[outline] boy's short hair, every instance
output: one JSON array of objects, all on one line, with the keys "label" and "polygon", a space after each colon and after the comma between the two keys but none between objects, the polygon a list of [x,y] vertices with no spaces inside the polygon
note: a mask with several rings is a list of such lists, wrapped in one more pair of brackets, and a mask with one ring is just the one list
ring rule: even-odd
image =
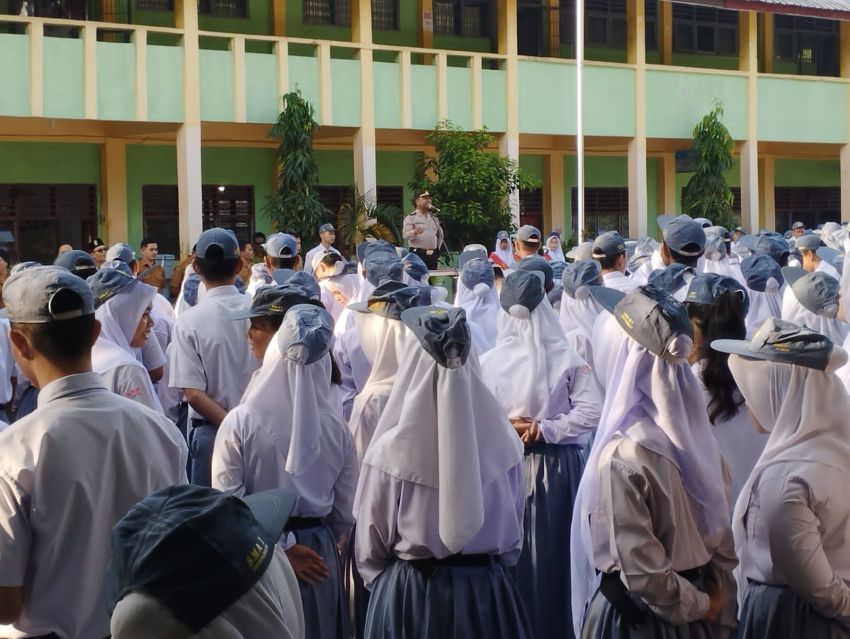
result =
[{"label": "boy's short hair", "polygon": [[294,269],[298,257],[296,254],[295,256],[283,257],[269,257],[271,264],[274,269]]},{"label": "boy's short hair", "polygon": [[94,340],[95,322],[95,315],[86,315],[66,320],[40,324],[22,323],[12,323],[11,328],[27,337],[33,348],[50,361],[60,365],[66,365],[75,363],[85,356],[90,354]]},{"label": "boy's short hair", "polygon": [[195,262],[202,278],[210,282],[217,283],[228,281],[236,276],[238,267],[241,263],[241,258],[220,260],[211,259],[196,257]]}]

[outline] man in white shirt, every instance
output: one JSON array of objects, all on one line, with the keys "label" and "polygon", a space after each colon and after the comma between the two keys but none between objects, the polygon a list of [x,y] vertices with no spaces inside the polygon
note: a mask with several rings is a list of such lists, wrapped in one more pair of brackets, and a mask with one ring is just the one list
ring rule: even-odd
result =
[{"label": "man in white shirt", "polygon": [[840,281],[840,275],[837,269],[831,264],[820,256],[823,252],[820,250],[826,247],[821,238],[814,234],[809,234],[798,238],[795,245],[802,257],[802,268],[808,272],[812,272],[819,271],[823,272]]},{"label": "man in white shirt", "polygon": [[93,295],[85,282],[61,267],[34,267],[13,275],[4,285],[3,298],[10,317],[12,351],[19,368],[40,391],[37,410],[0,433],[0,623],[10,624],[24,636],[53,636],[68,639],[99,639],[109,635],[109,621],[104,604],[103,577],[110,559],[111,529],[137,501],[164,487],[185,482],[187,448],[177,429],[165,418],[135,402],[108,392],[91,366],[91,349],[101,328],[94,316]]},{"label": "man in white shirt", "polygon": [[618,232],[612,230],[601,234],[593,241],[592,253],[593,259],[599,261],[601,268],[604,286],[618,290],[626,293],[639,285],[626,275],[627,255],[625,241]]},{"label": "man in white shirt", "polygon": [[306,254],[304,262],[304,271],[312,275],[314,271],[313,262],[315,256],[328,252],[340,254],[338,250],[333,246],[336,237],[335,228],[331,223],[321,224],[319,230],[320,244],[313,248]]},{"label": "man in white shirt", "polygon": [[215,228],[204,232],[198,240],[194,267],[206,289],[205,298],[182,313],[174,325],[169,353],[169,386],[183,390],[189,405],[189,439],[191,458],[190,478],[193,484],[209,486],[211,482],[211,458],[217,428],[229,410],[237,405],[258,363],[252,354],[245,339],[249,324],[248,320],[229,321],[229,314],[250,307],[250,299],[236,289],[234,282],[241,265],[239,243],[232,231]]},{"label": "man in white shirt", "polygon": [[541,247],[541,233],[537,228],[530,225],[524,225],[518,229],[515,237],[514,246],[514,251],[519,260],[530,256],[539,255],[539,251]]}]

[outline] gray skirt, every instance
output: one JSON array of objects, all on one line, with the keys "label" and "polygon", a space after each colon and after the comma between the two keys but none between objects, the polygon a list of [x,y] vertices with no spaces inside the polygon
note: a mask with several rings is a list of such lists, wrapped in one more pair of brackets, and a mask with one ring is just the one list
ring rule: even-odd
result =
[{"label": "gray skirt", "polygon": [[411,562],[396,560],[375,580],[370,598],[364,637],[371,639],[529,639],[532,635],[515,583],[500,561],[496,560],[485,566],[462,566],[440,565],[432,575],[417,568]]},{"label": "gray skirt", "polygon": [[746,589],[740,615],[738,639],[794,639],[803,638],[832,639],[850,639],[850,630],[836,621],[819,613],[789,587],[750,582]]},{"label": "gray skirt", "polygon": [[345,584],[346,598],[349,606],[350,622],[354,629],[354,638],[363,639],[370,594],[369,590],[365,586],[356,564],[355,555],[355,539],[356,523],[349,536],[344,565],[345,571]]},{"label": "gray skirt", "polygon": [[574,636],[571,609],[570,543],[569,538],[575,497],[584,467],[585,459],[579,446],[538,443],[527,448],[524,457],[524,472],[526,484],[526,503],[524,517],[524,539],[522,552],[514,572],[532,627],[534,636],[540,638],[554,637],[570,639]]},{"label": "gray skirt", "polygon": [[310,585],[298,580],[305,623],[305,636],[311,639],[346,639],[347,609],[344,599],[341,560],[332,533],[325,525],[292,530],[298,544],[307,546],[320,555],[330,570],[330,576],[316,584]]}]

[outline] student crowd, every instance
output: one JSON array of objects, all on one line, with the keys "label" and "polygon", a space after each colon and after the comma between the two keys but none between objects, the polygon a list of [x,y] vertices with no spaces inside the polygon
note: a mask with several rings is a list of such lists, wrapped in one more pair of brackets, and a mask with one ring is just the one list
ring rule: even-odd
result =
[{"label": "student crowd", "polygon": [[473,244],[460,253],[454,304],[443,287],[432,286],[424,259],[383,241],[363,242],[349,262],[333,246],[333,226],[320,227],[322,243],[301,257],[298,239],[282,232],[265,239],[263,260],[249,268],[234,233],[217,227],[203,232],[177,285],[174,306],[141,278],[132,247],[117,243],[97,265],[89,252],[64,250],[53,265],[17,264],[3,285],[0,351],[0,401],[15,398],[11,424],[0,430],[0,624],[0,637],[80,639],[189,638],[519,638],[656,639],[850,637],[850,501],[843,492],[850,478],[850,371],[844,301],[850,280],[850,233],[839,223],[808,231],[798,222],[787,235],[733,231],[685,215],[658,217],[663,240],[628,241],[612,230],[563,254],[560,238],[529,226],[498,234],[493,252]]}]

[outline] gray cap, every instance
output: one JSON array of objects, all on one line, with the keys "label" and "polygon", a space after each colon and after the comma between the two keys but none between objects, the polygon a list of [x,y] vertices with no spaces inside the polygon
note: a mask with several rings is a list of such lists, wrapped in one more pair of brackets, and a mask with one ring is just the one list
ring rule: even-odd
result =
[{"label": "gray cap", "polygon": [[130,264],[126,262],[121,260],[116,259],[114,260],[108,260],[104,262],[101,266],[100,270],[117,270],[126,274],[132,277],[133,275],[132,268]]},{"label": "gray cap", "polygon": [[819,370],[824,370],[828,367],[834,347],[833,343],[825,336],[812,330],[778,318],[768,317],[750,341],[725,339],[711,341],[712,349],[722,352],[739,355],[749,359],[756,359],[802,366]]},{"label": "gray cap", "polygon": [[81,278],[70,273],[67,269],[55,266],[39,266],[12,274],[4,284],[2,294],[10,322],[38,324],[67,320],[94,314],[94,301],[92,291]]},{"label": "gray cap", "polygon": [[603,281],[599,261],[586,261],[574,262],[567,265],[562,275],[562,282],[565,293],[571,298],[575,299],[577,290],[583,286],[603,286]]},{"label": "gray cap", "polygon": [[411,330],[427,353],[440,365],[446,368],[455,369],[466,363],[471,349],[472,342],[465,311],[460,308],[446,308],[434,306],[413,307],[403,312],[401,318],[404,323]]},{"label": "gray cap", "polygon": [[467,249],[460,253],[458,260],[458,269],[462,270],[467,262],[477,259],[481,259],[488,260],[489,257],[487,251],[482,249]]},{"label": "gray cap", "polygon": [[785,264],[790,253],[790,249],[786,240],[780,236],[769,234],[762,234],[756,240],[753,248],[754,252],[770,255],[781,265]]},{"label": "gray cap", "polygon": [[591,294],[606,309],[613,314],[624,331],[637,342],[658,357],[664,356],[671,341],[682,334],[693,339],[693,328],[684,306],[665,291],[651,286],[642,286],[625,293],[611,288],[595,286],[591,288]]},{"label": "gray cap", "polygon": [[698,223],[703,228],[708,228],[713,226],[713,222],[707,218],[703,217],[694,218],[694,222]]},{"label": "gray cap", "polygon": [[297,283],[291,283],[286,284],[260,287],[255,293],[250,307],[229,314],[226,319],[233,320],[240,320],[255,317],[283,316],[291,308],[297,305],[306,304],[316,299],[309,290]]},{"label": "gray cap", "polygon": [[781,269],[776,261],[768,255],[762,254],[754,254],[744,259],[741,264],[741,270],[747,285],[752,291],[765,292],[767,283],[769,279],[774,279],[780,287],[784,282],[784,278]]},{"label": "gray cap", "polygon": [[295,237],[289,234],[283,233],[276,233],[266,238],[266,242],[262,246],[268,256],[272,258],[290,258],[296,256],[297,252],[297,241]]},{"label": "gray cap", "polygon": [[804,235],[796,239],[795,248],[798,250],[817,251],[821,247],[826,246],[817,234],[811,234]]},{"label": "gray cap", "polygon": [[239,258],[240,252],[239,242],[232,230],[217,227],[204,231],[201,235],[196,245],[196,257],[203,259],[214,261],[235,260]]},{"label": "gray cap", "polygon": [[477,285],[482,283],[487,285],[493,287],[495,283],[495,277],[492,265],[485,259],[477,258],[466,262],[463,267],[460,273],[460,279],[463,284],[471,290]]},{"label": "gray cap", "polygon": [[109,248],[106,254],[106,261],[120,260],[129,264],[135,260],[135,254],[131,246],[125,243],[118,243]]},{"label": "gray cap", "polygon": [[99,307],[116,295],[129,287],[134,285],[138,280],[133,277],[122,270],[114,268],[101,269],[86,280],[92,291],[94,298],[95,308]]},{"label": "gray cap", "polygon": [[289,309],[277,334],[277,342],[283,357],[297,364],[304,365],[316,362],[329,352],[333,344],[334,336],[333,332],[334,324],[332,316],[325,309],[309,304],[299,304]]},{"label": "gray cap", "polygon": [[614,257],[626,251],[625,239],[616,231],[611,230],[601,234],[593,241],[592,256],[595,259],[602,259]]},{"label": "gray cap", "polygon": [[97,271],[97,267],[91,255],[85,251],[77,250],[72,250],[59,255],[54,261],[54,265],[62,267],[66,269],[80,278],[85,279],[92,275]]},{"label": "gray cap", "polygon": [[525,318],[541,303],[546,296],[543,285],[543,281],[538,271],[517,271],[508,276],[503,283],[500,295],[500,304],[503,310],[514,317]]},{"label": "gray cap", "polygon": [[541,243],[541,233],[537,228],[530,225],[524,225],[518,229],[515,240],[532,243]]},{"label": "gray cap", "polygon": [[747,291],[738,281],[733,278],[713,273],[698,274],[690,281],[685,301],[689,303],[695,303],[713,305],[717,297],[724,293],[734,293],[740,297],[744,306],[744,314],[749,309],[749,297]]},{"label": "gray cap", "polygon": [[818,271],[810,273],[799,267],[783,267],[782,273],[800,304],[809,311],[823,317],[834,318],[838,311],[840,292],[840,283],[833,277],[823,272]]},{"label": "gray cap", "polygon": [[554,274],[551,265],[542,256],[532,255],[524,258],[514,264],[514,270],[525,271],[537,271],[543,274],[544,278],[544,287],[547,292],[554,286]]},{"label": "gray cap", "polygon": [[797,221],[792,224],[791,229],[791,230],[804,229],[805,229],[805,224],[799,221]]},{"label": "gray cap", "polygon": [[419,282],[420,281],[429,274],[429,270],[423,260],[416,253],[409,253],[402,258],[403,270],[408,276]]},{"label": "gray cap", "polygon": [[36,267],[41,266],[41,263],[34,261],[27,261],[23,262],[20,262],[11,268],[10,275],[13,275],[21,271]]},{"label": "gray cap", "polygon": [[659,216],[658,223],[663,232],[664,241],[671,250],[683,256],[696,257],[702,255],[705,247],[706,237],[701,225],[685,214],[674,218],[670,218],[666,216]]},{"label": "gray cap", "polygon": [[289,269],[275,269],[272,273],[272,277],[275,283],[279,285],[296,285],[307,291],[312,300],[321,300],[321,289],[314,277],[302,271],[296,271]]},{"label": "gray cap", "polygon": [[319,228],[319,233],[328,232],[334,232],[335,234],[335,229],[332,223],[323,223]]},{"label": "gray cap", "polygon": [[575,261],[588,260],[592,260],[593,242],[587,241],[579,244],[568,251],[565,255],[566,258]]},{"label": "gray cap", "polygon": [[394,251],[390,254],[380,251],[372,251],[365,259],[363,263],[363,267],[366,279],[374,286],[379,286],[387,280],[402,281],[403,267],[402,261],[396,255]]},{"label": "gray cap", "polygon": [[383,252],[394,257],[398,256],[396,247],[392,244],[384,240],[375,240],[360,243],[356,248],[356,254],[359,262],[362,264],[368,256],[375,252]]},{"label": "gray cap", "polygon": [[822,260],[836,267],[840,270],[843,262],[843,257],[841,253],[835,249],[827,246],[819,247],[816,252],[817,256]]},{"label": "gray cap", "polygon": [[500,241],[503,240],[508,240],[509,242],[509,235],[507,231],[499,231],[496,236],[496,239]]},{"label": "gray cap", "polygon": [[402,312],[410,308],[420,305],[421,293],[420,287],[412,287],[396,281],[387,281],[373,291],[367,302],[354,303],[349,306],[353,311],[365,313],[369,312],[389,319],[400,320]]},{"label": "gray cap", "polygon": [[556,260],[554,261],[550,261],[550,265],[552,269],[554,281],[556,286],[560,286],[560,281],[567,264],[567,262],[560,260]]},{"label": "gray cap", "polygon": [[679,290],[687,284],[686,277],[687,272],[692,269],[680,263],[673,263],[662,269],[656,269],[652,271],[648,277],[648,284],[657,288],[662,289],[672,294]]}]

